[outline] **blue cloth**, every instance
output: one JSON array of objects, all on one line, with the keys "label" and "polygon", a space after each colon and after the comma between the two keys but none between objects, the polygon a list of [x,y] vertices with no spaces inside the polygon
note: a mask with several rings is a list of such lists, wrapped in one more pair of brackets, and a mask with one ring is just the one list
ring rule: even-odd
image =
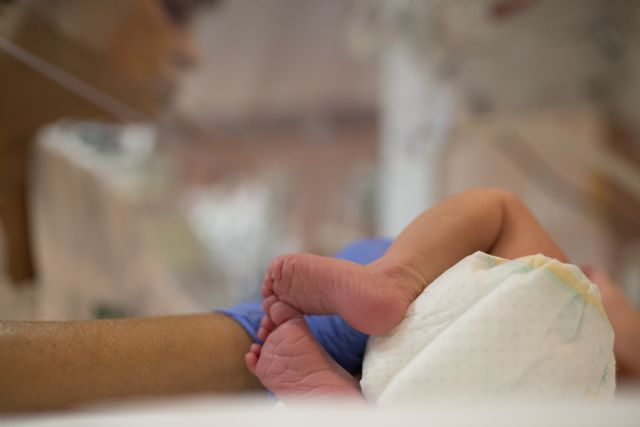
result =
[{"label": "blue cloth", "polygon": [[[314,336],[325,349],[344,369],[353,374],[361,371],[363,358],[368,336],[352,328],[340,316],[330,315],[310,315],[305,318]],[[335,257],[363,264],[367,264],[382,256],[392,243],[390,239],[368,239],[355,242],[337,253]],[[264,313],[261,307],[261,302],[252,301],[237,305],[232,308],[217,311],[231,317],[243,326],[256,342],[260,342],[257,336],[259,325]]]}]

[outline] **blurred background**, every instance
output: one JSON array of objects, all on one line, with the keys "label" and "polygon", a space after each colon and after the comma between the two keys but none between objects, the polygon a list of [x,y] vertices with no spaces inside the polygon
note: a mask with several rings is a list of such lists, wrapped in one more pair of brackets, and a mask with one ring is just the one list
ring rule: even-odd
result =
[{"label": "blurred background", "polygon": [[497,186],[519,194],[576,264],[596,264],[613,272],[635,303],[640,303],[640,78],[640,4],[629,1],[490,0],[473,2],[330,0],[238,0],[68,1],[6,0],[0,2],[0,319],[83,319],[180,313],[215,309],[256,297],[260,279],[271,257],[285,252],[306,251],[328,256],[355,239],[377,236],[393,237],[416,215],[446,196],[474,186]]}]

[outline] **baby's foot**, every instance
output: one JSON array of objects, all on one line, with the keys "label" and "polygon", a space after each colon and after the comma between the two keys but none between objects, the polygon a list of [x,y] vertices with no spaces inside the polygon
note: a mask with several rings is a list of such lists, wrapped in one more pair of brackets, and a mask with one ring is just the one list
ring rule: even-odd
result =
[{"label": "baby's foot", "polygon": [[268,332],[264,345],[252,344],[250,352],[245,355],[245,361],[250,371],[258,377],[264,386],[281,398],[288,396],[292,396],[308,398],[330,398],[339,395],[346,395],[361,399],[359,388],[355,380],[331,358],[313,337],[301,313],[284,303],[279,301],[274,303],[273,309],[288,313],[289,318],[273,330]]},{"label": "baby's foot", "polygon": [[[306,314],[338,314],[348,323],[355,328],[370,335],[380,335],[390,330],[402,320],[410,303],[419,295],[426,285],[408,269],[396,268],[377,268],[380,264],[365,266],[348,261],[306,254],[293,254],[279,257],[272,261],[265,277],[263,288],[265,303],[273,296]],[[271,314],[274,324],[279,324],[278,316]],[[267,306],[264,310],[269,313]]]}]

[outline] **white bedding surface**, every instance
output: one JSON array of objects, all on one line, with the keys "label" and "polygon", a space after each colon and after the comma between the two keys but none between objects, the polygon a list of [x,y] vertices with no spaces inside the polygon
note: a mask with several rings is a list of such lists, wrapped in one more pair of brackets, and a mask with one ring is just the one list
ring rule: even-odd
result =
[{"label": "white bedding surface", "polygon": [[392,425],[413,426],[496,426],[541,427],[578,425],[582,427],[596,426],[637,427],[640,423],[640,389],[623,394],[607,404],[588,404],[571,401],[538,402],[526,401],[501,400],[464,404],[453,401],[435,401],[416,404],[408,403],[379,408],[336,401],[329,401],[315,404],[303,403],[277,407],[271,402],[260,399],[225,399],[214,397],[189,400],[163,401],[135,406],[104,408],[65,414],[47,414],[28,417],[12,418],[0,417],[0,425],[5,426],[37,427],[78,426],[94,427],[109,426],[135,427],[190,426],[269,426],[286,427],[343,426],[388,426]]}]

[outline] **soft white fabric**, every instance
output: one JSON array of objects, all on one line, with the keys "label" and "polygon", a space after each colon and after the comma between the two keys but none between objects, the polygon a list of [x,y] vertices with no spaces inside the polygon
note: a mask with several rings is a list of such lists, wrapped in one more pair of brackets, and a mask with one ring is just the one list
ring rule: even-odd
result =
[{"label": "soft white fabric", "polygon": [[615,363],[613,353],[613,331],[601,304],[599,291],[576,266],[538,255],[510,261],[478,252],[461,261],[430,284],[409,308],[405,319],[388,335],[370,338],[363,366],[362,391],[368,400],[380,403],[428,398],[448,398],[507,397],[517,395],[567,396],[603,399],[612,397],[615,389]]}]

